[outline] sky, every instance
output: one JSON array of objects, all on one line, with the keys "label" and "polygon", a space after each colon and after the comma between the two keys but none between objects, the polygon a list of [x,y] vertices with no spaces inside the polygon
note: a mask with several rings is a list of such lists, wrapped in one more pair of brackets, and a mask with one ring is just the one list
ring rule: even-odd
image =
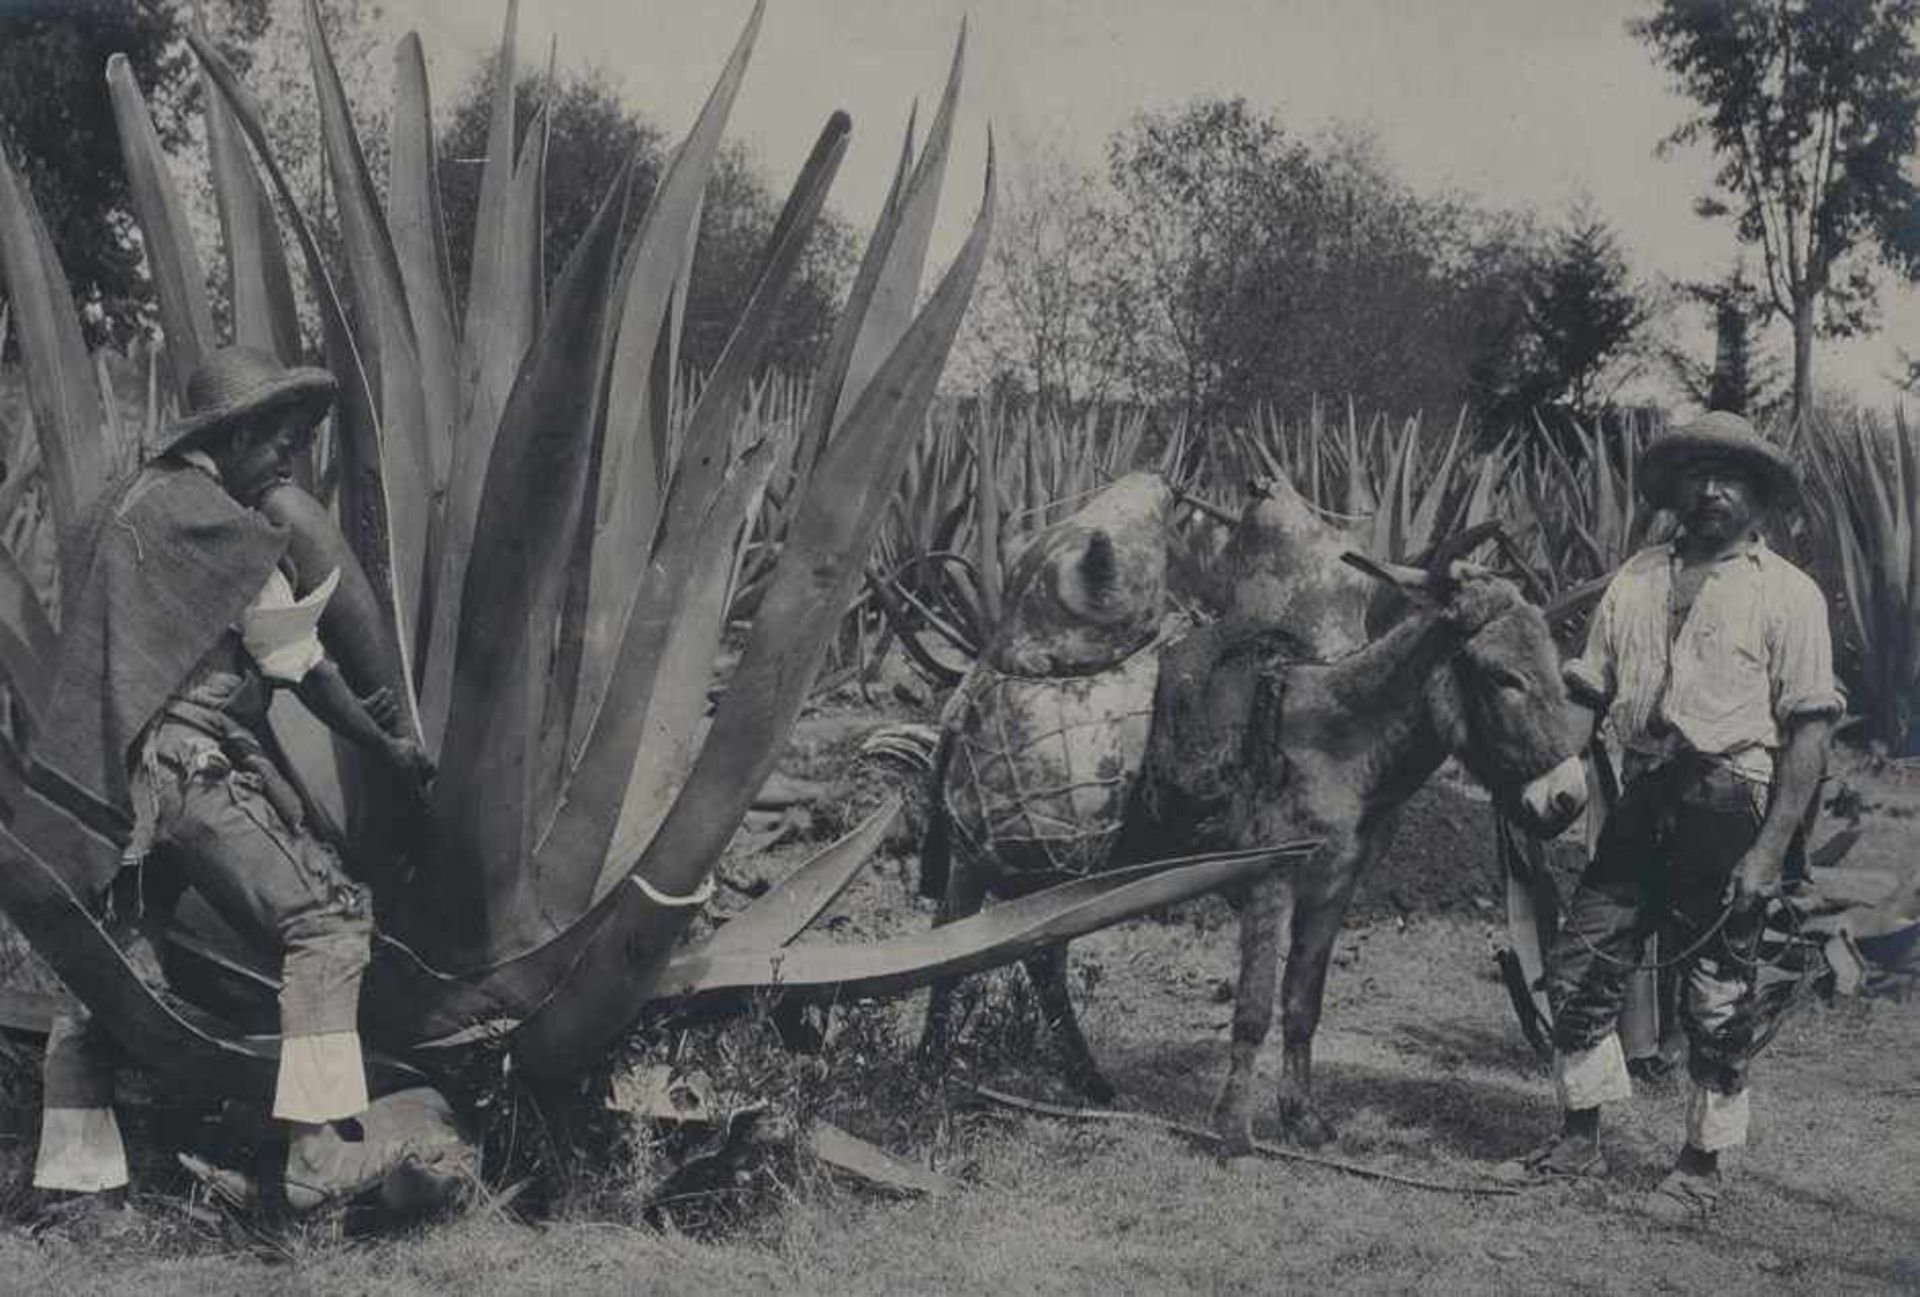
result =
[{"label": "sky", "polygon": [[[1134,114],[1205,96],[1241,96],[1302,134],[1345,123],[1369,130],[1395,172],[1420,191],[1460,190],[1493,207],[1529,207],[1551,221],[1583,199],[1615,228],[1637,273],[1707,280],[1731,269],[1739,250],[1727,223],[1694,217],[1691,201],[1708,187],[1713,165],[1703,149],[1656,158],[1654,145],[1683,119],[1688,107],[1625,25],[1650,7],[1641,0],[804,0],[771,0],[728,134],[748,144],[782,192],[831,111],[844,107],[855,129],[831,202],[860,229],[868,228],[885,194],[909,107],[917,97],[925,115],[937,99],[963,15],[968,25],[965,81],[933,265],[956,249],[977,201],[989,121],[1003,165],[1017,169],[1044,145],[1097,170],[1107,136]],[[524,64],[543,63],[553,41],[562,67],[600,67],[629,101],[676,136],[689,126],[752,7],[751,0],[522,0],[517,50]],[[391,36],[417,28],[426,47],[436,101],[445,105],[499,42],[506,0],[385,0]],[[1868,340],[1817,343],[1815,379],[1870,405],[1890,405],[1897,347],[1920,353],[1920,292],[1884,280],[1882,330]],[[1768,331],[1773,354],[1789,355],[1783,324]],[[1703,321],[1689,337],[1701,355],[1709,349]]]}]

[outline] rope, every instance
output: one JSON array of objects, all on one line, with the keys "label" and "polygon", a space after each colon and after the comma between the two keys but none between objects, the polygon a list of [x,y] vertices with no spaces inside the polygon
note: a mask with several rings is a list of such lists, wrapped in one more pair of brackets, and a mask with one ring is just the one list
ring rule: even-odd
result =
[{"label": "rope", "polygon": [[[1216,1151],[1224,1141],[1215,1132],[1154,1114],[1064,1106],[1021,1097],[986,1086],[971,1086],[970,1091],[982,1099],[1001,1106],[1058,1119],[1089,1122],[1101,1121],[1138,1124],[1159,1128]],[[1459,1184],[1428,1180],[1346,1161],[1294,1151],[1263,1141],[1253,1141],[1253,1150],[1265,1158],[1310,1165],[1359,1177],[1424,1190],[1470,1196],[1517,1196],[1523,1190],[1510,1186]]]},{"label": "rope", "polygon": [[1578,931],[1569,927],[1562,930],[1573,937],[1588,953],[1605,962],[1629,971],[1661,971],[1677,966],[1698,952],[1722,930],[1736,908],[1736,902],[1729,902],[1715,921],[1702,936],[1678,954],[1669,959],[1649,962],[1638,962],[1611,955],[1597,947]]}]

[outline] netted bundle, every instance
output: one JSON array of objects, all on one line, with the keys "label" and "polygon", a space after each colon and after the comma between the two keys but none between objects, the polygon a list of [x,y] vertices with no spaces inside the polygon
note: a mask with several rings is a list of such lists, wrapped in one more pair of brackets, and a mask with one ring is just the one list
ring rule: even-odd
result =
[{"label": "netted bundle", "polygon": [[1005,675],[981,664],[962,684],[949,708],[948,725],[955,739],[945,786],[954,828],[963,849],[1007,872],[1086,874],[1104,867],[1121,830],[1128,798],[1143,761],[1150,733],[1161,642],[1156,641],[1105,671],[1084,676],[1045,678]]}]

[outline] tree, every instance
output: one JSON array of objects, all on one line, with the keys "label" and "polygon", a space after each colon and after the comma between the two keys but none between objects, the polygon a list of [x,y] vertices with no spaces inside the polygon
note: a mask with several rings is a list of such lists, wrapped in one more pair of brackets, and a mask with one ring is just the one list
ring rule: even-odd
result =
[{"label": "tree", "polygon": [[[629,229],[641,219],[664,162],[662,133],[639,112],[625,104],[606,75],[596,69],[582,73],[530,74],[519,79],[516,95],[516,139],[523,137],[537,112],[551,103],[545,200],[545,271],[549,286],[601,201],[618,168],[631,159],[637,166]],[[683,333],[681,363],[703,372],[714,365],[749,295],[780,206],[743,147],[728,144],[722,150],[706,192]],[[797,373],[809,370],[826,344],[852,257],[852,238],[845,224],[828,215],[819,223],[777,319],[768,366]],[[454,106],[440,145],[442,191],[453,281],[459,294],[467,281],[490,116],[492,64],[475,75]]]},{"label": "tree", "polygon": [[1763,293],[1747,279],[1744,266],[1737,266],[1731,274],[1718,281],[1683,285],[1680,292],[1709,312],[1715,341],[1712,361],[1703,364],[1676,346],[1664,352],[1669,368],[1691,401],[1708,409],[1726,410],[1754,417],[1775,406],[1779,384],[1777,369],[1756,347],[1753,328],[1771,311]]},{"label": "tree", "polygon": [[1632,376],[1639,335],[1653,310],[1645,294],[1635,284],[1613,232],[1591,207],[1582,202],[1538,254],[1524,277],[1511,325],[1477,367],[1476,378],[1486,410],[1503,427],[1538,416],[1593,421],[1605,415],[1619,386]]},{"label": "tree", "polygon": [[1629,24],[1701,109],[1670,134],[1662,148],[1705,141],[1717,156],[1716,193],[1695,203],[1703,217],[1732,216],[1739,239],[1762,248],[1770,311],[1791,325],[1793,337],[1793,402],[1796,418],[1807,414],[1812,400],[1812,342],[1816,333],[1841,337],[1870,327],[1874,302],[1873,259],[1912,279],[1920,276],[1920,191],[1903,170],[1914,152],[1920,105],[1920,57],[1914,38],[1920,0],[1665,0],[1653,16]]},{"label": "tree", "polygon": [[146,91],[162,143],[173,148],[186,139],[184,94],[192,67],[178,36],[178,16],[172,7],[127,4],[122,0],[64,0],[58,3],[30,3],[0,6],[0,128],[48,226],[57,256],[82,307],[82,320],[92,344],[130,339],[152,294],[140,266],[138,238],[118,138],[104,80],[107,58],[123,52]]},{"label": "tree", "polygon": [[988,265],[968,316],[963,349],[979,379],[1005,393],[1016,392],[1046,409],[1069,417],[1123,387],[1123,365],[1131,319],[1112,204],[1098,177],[1073,164],[1058,141],[1042,142],[1003,186]]},{"label": "tree", "polygon": [[1197,429],[1249,418],[1257,408],[1298,411],[1317,397],[1332,397],[1393,414],[1454,411],[1469,395],[1469,367],[1513,295],[1523,225],[1457,199],[1418,196],[1393,176],[1370,137],[1347,130],[1301,140],[1238,100],[1200,100],[1172,112],[1142,114],[1111,139],[1108,156],[1118,226],[1117,263],[1128,277],[1126,297],[1138,323],[1127,331],[1129,373],[1139,391],[1179,408]]}]

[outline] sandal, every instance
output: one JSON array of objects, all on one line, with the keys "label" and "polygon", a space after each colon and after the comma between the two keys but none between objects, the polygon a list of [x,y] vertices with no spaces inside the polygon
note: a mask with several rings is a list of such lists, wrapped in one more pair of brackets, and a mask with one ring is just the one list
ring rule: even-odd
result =
[{"label": "sandal", "polygon": [[1560,1180],[1598,1178],[1607,1174],[1609,1167],[1605,1156],[1598,1146],[1583,1139],[1559,1135],[1521,1157],[1500,1163],[1494,1169],[1494,1178],[1511,1183],[1539,1184]]},{"label": "sandal", "polygon": [[1722,1194],[1722,1183],[1718,1174],[1698,1175],[1674,1169],[1639,1204],[1640,1213],[1658,1223],[1671,1226],[1701,1224],[1718,1208]]}]

